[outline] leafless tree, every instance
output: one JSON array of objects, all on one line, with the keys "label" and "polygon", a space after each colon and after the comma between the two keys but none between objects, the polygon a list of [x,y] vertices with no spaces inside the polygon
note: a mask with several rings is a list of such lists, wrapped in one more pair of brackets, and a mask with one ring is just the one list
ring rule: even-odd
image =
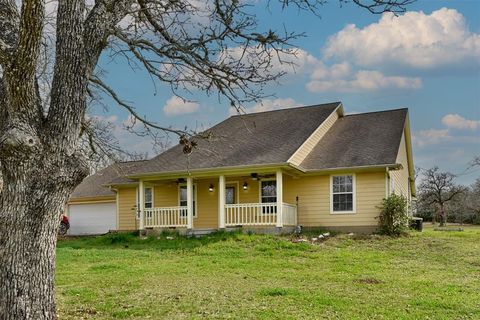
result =
[{"label": "leafless tree", "polygon": [[446,225],[447,220],[447,214],[445,209],[445,205],[461,193],[465,191],[464,187],[460,186],[455,183],[455,175],[448,172],[441,172],[437,166],[423,171],[423,178],[419,186],[419,196],[422,202],[428,205],[435,205],[440,217],[440,226]]},{"label": "leafless tree", "polygon": [[[89,93],[93,89],[101,90],[148,127],[178,135],[187,152],[195,146],[188,132],[160,126],[138,113],[133,106],[125,103],[102,78],[97,66],[101,53],[110,54],[113,59],[123,58],[129,63],[142,67],[154,78],[170,86],[173,91],[199,89],[209,94],[216,93],[228,100],[232,106],[240,108],[242,103],[262,98],[264,85],[282,75],[273,68],[273,63],[296,52],[288,43],[299,35],[284,31],[259,30],[256,17],[248,13],[245,2],[234,0],[189,1],[185,0],[98,0],[94,1],[60,0],[53,16],[45,16],[45,0],[0,0],[0,170],[5,182],[0,197],[0,319],[52,319],[56,318],[54,293],[55,244],[60,215],[70,194],[88,173],[88,164],[83,154],[82,141],[90,141],[86,115]],[[412,0],[354,0],[358,5],[376,13],[385,11],[402,12]],[[317,13],[324,0],[282,0],[284,8],[291,6]],[[42,53],[49,44],[54,45],[51,69],[42,70],[40,62]],[[52,42],[45,41],[45,28],[55,26]],[[46,83],[39,81],[44,74],[50,75]],[[41,91],[48,88],[48,95]]]},{"label": "leafless tree", "polygon": [[470,163],[470,164],[469,168],[478,167],[480,167],[480,156],[475,156],[473,160]]},{"label": "leafless tree", "polygon": [[471,186],[466,198],[466,207],[472,211],[476,216],[480,217],[480,178],[477,178],[476,180]]}]

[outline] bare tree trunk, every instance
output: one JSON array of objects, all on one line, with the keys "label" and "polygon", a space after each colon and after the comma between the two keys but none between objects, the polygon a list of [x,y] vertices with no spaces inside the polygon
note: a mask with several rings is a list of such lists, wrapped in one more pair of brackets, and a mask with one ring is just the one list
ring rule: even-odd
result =
[{"label": "bare tree trunk", "polygon": [[[5,187],[0,195],[0,319],[55,319],[54,284],[55,254],[56,236],[59,224],[59,215],[63,210],[70,191],[83,179],[87,172],[79,161],[72,161],[73,157],[67,158],[61,154],[53,154],[49,160],[42,157],[33,157],[19,161],[8,157],[3,152],[1,164],[5,182]],[[60,164],[66,165],[65,169],[58,170]]]},{"label": "bare tree trunk", "polygon": [[107,12],[107,4],[103,1],[91,12],[85,33],[85,1],[60,0],[57,12],[56,55],[50,103],[47,115],[42,108],[36,76],[36,65],[38,60],[44,21],[44,0],[23,0],[21,15],[17,12],[14,0],[0,0],[0,27],[8,26],[0,29],[0,43],[8,43],[0,47],[0,63],[4,69],[0,79],[0,171],[3,176],[4,187],[0,194],[0,320],[13,319],[32,319],[39,320],[56,318],[54,295],[55,249],[60,215],[70,194],[88,173],[87,161],[79,154],[78,144],[82,121],[86,109],[87,83],[106,40],[108,32],[123,16],[115,10],[126,9],[125,4],[111,7],[112,12]]},{"label": "bare tree trunk", "polygon": [[445,220],[447,220],[446,213],[444,206],[444,204],[441,204],[440,207],[440,226],[445,226],[447,221]]}]

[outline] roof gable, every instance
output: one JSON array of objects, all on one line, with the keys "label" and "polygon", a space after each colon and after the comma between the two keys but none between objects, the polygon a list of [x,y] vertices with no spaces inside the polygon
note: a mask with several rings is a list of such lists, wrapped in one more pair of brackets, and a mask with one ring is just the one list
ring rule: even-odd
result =
[{"label": "roof gable", "polygon": [[301,164],[301,168],[307,170],[319,170],[341,168],[395,164],[397,155],[407,116],[408,109],[398,109],[395,110],[349,115],[340,118],[335,123]]}]

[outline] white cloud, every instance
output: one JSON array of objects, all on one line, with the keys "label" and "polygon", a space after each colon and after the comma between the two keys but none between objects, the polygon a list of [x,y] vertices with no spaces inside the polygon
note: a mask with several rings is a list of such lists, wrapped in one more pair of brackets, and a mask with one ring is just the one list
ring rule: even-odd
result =
[{"label": "white cloud", "polygon": [[474,120],[468,120],[457,114],[446,114],[442,119],[442,123],[446,126],[450,128],[465,130],[476,130],[480,128],[480,121]]},{"label": "white cloud", "polygon": [[[242,110],[246,113],[253,113],[283,109],[295,107],[300,105],[302,105],[291,98],[279,98],[277,99],[265,99],[251,107],[245,108]],[[230,108],[230,115],[237,115],[238,111],[234,108]]]},{"label": "white cloud", "polygon": [[416,77],[387,76],[378,71],[366,70],[353,71],[351,65],[347,61],[339,64],[335,64],[329,67],[322,63],[319,63],[311,76],[311,81],[307,83],[307,89],[312,92],[322,92],[326,91],[347,92],[372,91],[389,88],[402,89],[419,89],[422,85],[421,79]]},{"label": "white cloud", "polygon": [[415,135],[413,139],[419,147],[436,144],[452,140],[452,136],[450,134],[449,129],[430,129],[426,130],[423,130],[418,133],[418,135]]},{"label": "white cloud", "polygon": [[342,30],[331,37],[323,50],[325,58],[334,58],[351,61],[360,66],[376,67],[398,65],[421,69],[430,69],[461,64],[480,66],[480,34],[469,31],[462,14],[454,9],[443,8],[433,12],[429,15],[422,12],[409,12],[397,17],[390,13],[383,14],[379,21],[363,28],[359,28],[352,24],[348,25]]},{"label": "white cloud", "polygon": [[446,127],[443,129],[431,129],[419,131],[418,133],[414,134],[413,139],[415,143],[418,147],[423,147],[431,145],[446,144],[448,141],[448,144],[474,144],[479,145],[480,141],[477,132],[464,133],[460,134],[451,129],[467,130],[474,131],[480,128],[480,121],[474,120],[468,120],[457,114],[447,114],[442,119],[442,124]]},{"label": "white cloud", "polygon": [[195,102],[185,100],[177,96],[172,96],[166,103],[164,107],[164,113],[168,116],[187,114],[196,112],[199,108],[199,104]]}]

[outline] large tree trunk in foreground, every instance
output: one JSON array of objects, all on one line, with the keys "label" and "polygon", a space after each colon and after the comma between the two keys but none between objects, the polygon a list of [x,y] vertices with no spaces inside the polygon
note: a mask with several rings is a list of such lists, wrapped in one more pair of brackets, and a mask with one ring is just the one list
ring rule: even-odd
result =
[{"label": "large tree trunk in foreground", "polygon": [[0,56],[3,61],[3,76],[0,80],[0,169],[3,175],[4,185],[0,197],[0,319],[55,319],[54,286],[55,252],[56,236],[59,223],[59,215],[63,210],[69,195],[88,173],[85,163],[77,152],[80,129],[86,106],[86,90],[88,78],[87,63],[77,54],[84,51],[82,33],[84,5],[82,1],[66,0],[59,3],[57,26],[56,62],[52,84],[51,101],[47,115],[42,109],[36,74],[43,24],[43,1],[23,1],[22,15],[18,17],[12,2],[0,1],[0,9],[11,11],[6,17],[11,18],[12,30],[5,39],[10,40],[11,45],[3,48],[14,48],[15,51],[4,50]]},{"label": "large tree trunk in foreground", "polygon": [[[85,166],[75,157],[66,157],[62,154],[49,154],[50,158],[33,156],[28,159],[9,157],[3,151],[1,164],[5,182],[3,191],[0,195],[0,319],[55,319],[54,286],[55,252],[56,236],[59,224],[59,214],[63,212],[66,201],[70,193],[86,174]],[[13,153],[18,156],[19,152]]]}]

